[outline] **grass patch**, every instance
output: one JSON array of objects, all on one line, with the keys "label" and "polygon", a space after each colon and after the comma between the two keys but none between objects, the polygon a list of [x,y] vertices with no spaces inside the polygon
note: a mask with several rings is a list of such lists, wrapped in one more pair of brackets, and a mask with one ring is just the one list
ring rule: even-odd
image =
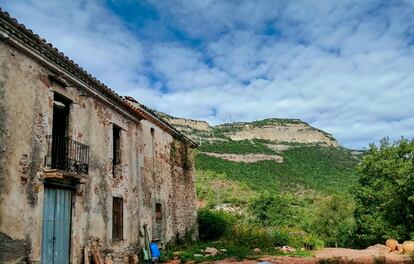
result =
[{"label": "grass patch", "polygon": [[[177,246],[171,246],[167,248],[165,253],[162,255],[161,262],[166,262],[175,258],[178,258],[182,264],[183,263],[190,261],[197,263],[209,261],[214,261],[232,258],[237,260],[252,259],[257,259],[265,255],[285,256],[306,257],[312,257],[312,251],[298,251],[294,253],[283,253],[279,250],[273,248],[267,250],[263,250],[260,254],[256,255],[251,247],[240,245],[224,240],[223,241],[207,242],[201,242],[199,241]],[[219,250],[226,250],[224,251],[220,251],[220,254],[213,256],[201,256],[207,247],[213,247]]]},{"label": "grass patch", "polygon": [[[178,257],[181,263],[184,263],[188,261],[194,261],[197,263],[207,261],[212,261],[224,259],[229,258],[235,258],[239,260],[246,259],[248,255],[252,253],[250,248],[242,246],[238,246],[232,243],[225,242],[221,241],[211,242],[205,242],[197,241],[192,243],[188,243],[183,245],[169,247],[166,251],[161,260],[163,262],[174,259],[174,257]],[[225,250],[220,252],[217,256],[200,256],[207,247],[213,247],[219,250]]]}]

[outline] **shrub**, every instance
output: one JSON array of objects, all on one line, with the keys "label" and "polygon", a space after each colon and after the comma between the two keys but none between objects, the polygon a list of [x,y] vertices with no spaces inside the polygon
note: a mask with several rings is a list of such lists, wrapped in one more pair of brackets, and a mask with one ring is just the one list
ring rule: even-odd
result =
[{"label": "shrub", "polygon": [[225,212],[202,209],[198,211],[198,216],[199,236],[200,240],[205,241],[210,241],[219,239],[224,235],[229,232],[231,225],[235,222],[235,217]]},{"label": "shrub", "polygon": [[240,223],[233,226],[228,238],[230,240],[237,245],[252,248],[260,248],[264,250],[272,250],[276,247],[280,247],[288,245],[297,248],[304,247],[308,249],[314,249],[323,247],[323,242],[314,236],[302,231],[295,231],[293,232],[287,229],[281,229],[274,227],[265,227],[254,224],[248,224]]},{"label": "shrub", "polygon": [[303,247],[308,250],[311,250],[323,248],[325,245],[324,241],[320,239],[314,235],[310,234],[309,234],[305,236],[303,240]]},{"label": "shrub", "polygon": [[272,234],[273,246],[275,246],[280,247],[288,245],[295,246],[291,244],[291,238],[288,232],[287,231],[273,230]]},{"label": "shrub", "polygon": [[275,226],[283,226],[291,224],[296,217],[296,213],[292,205],[292,197],[285,195],[274,195],[267,192],[263,192],[259,196],[252,199],[249,204],[249,211],[253,218],[253,221],[264,226],[268,225]]},{"label": "shrub", "polygon": [[355,227],[355,221],[353,216],[354,210],[354,205],[352,199],[336,195],[333,195],[318,202],[318,206],[315,210],[313,220],[310,227],[312,231],[325,241],[328,246],[334,246],[347,247],[351,246],[353,242],[352,238]]},{"label": "shrub", "polygon": [[248,224],[239,224],[234,226],[233,226],[230,239],[237,245],[246,246],[251,248],[255,248],[257,247],[263,249],[272,247],[273,243],[271,235],[265,228],[254,225]]}]

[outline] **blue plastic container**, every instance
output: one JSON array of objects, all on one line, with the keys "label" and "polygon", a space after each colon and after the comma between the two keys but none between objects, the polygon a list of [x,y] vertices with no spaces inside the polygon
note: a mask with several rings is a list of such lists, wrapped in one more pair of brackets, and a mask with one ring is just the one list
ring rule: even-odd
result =
[{"label": "blue plastic container", "polygon": [[160,258],[160,252],[158,246],[155,242],[152,242],[150,245],[151,253],[153,258]]}]

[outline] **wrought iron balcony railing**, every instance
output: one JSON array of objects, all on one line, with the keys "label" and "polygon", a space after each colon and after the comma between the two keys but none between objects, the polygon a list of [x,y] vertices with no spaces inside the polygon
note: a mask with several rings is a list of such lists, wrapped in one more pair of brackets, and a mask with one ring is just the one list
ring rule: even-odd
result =
[{"label": "wrought iron balcony railing", "polygon": [[45,166],[54,169],[58,169],[75,173],[80,174],[88,174],[89,152],[89,146],[83,144],[62,136],[51,135],[47,137],[48,150],[45,159]]}]

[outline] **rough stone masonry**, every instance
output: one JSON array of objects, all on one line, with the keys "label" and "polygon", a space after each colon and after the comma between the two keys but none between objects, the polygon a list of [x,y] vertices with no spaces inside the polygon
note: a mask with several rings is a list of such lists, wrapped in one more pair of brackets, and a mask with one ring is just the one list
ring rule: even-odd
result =
[{"label": "rough stone masonry", "polygon": [[[197,238],[196,215],[196,198],[194,180],[193,150],[197,145],[153,112],[130,97],[121,97],[97,80],[68,58],[4,12],[0,11],[0,263],[82,263],[88,261],[91,253],[88,249],[96,248],[103,259],[108,258],[115,263],[127,263],[136,257],[143,245],[145,232],[143,226],[147,226],[149,238],[157,242],[161,247],[185,238]],[[99,240],[99,249],[92,245]]]}]

